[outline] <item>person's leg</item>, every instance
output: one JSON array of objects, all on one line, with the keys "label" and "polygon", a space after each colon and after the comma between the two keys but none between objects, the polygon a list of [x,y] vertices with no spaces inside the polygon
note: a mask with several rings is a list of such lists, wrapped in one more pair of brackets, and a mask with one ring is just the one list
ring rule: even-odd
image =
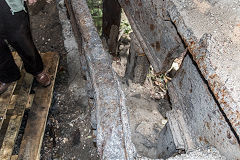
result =
[{"label": "person's leg", "polygon": [[4,40],[0,38],[0,82],[3,83],[10,83],[15,81],[19,79],[20,77],[20,73],[19,69],[15,63],[12,55],[9,49],[7,44]]},{"label": "person's leg", "polygon": [[11,82],[17,81],[21,77],[19,69],[15,63],[12,55],[9,49],[7,44],[4,40],[0,38],[0,95],[5,92],[8,88]]},{"label": "person's leg", "polygon": [[0,82],[3,83],[10,83],[19,79],[20,77],[20,72],[18,68],[15,63],[9,48],[7,43],[4,41],[5,37],[5,33],[6,33],[4,24],[7,19],[6,18],[6,13],[9,12],[10,12],[11,15],[10,9],[4,0],[0,0]]},{"label": "person's leg", "polygon": [[43,63],[41,58],[34,44],[31,33],[30,29],[30,25],[29,18],[27,13],[23,11],[17,13],[15,13],[14,16],[11,16],[11,22],[8,23],[10,27],[7,37],[9,44],[13,46],[16,50],[22,59],[24,64],[25,70],[35,76],[42,72],[43,70]]},{"label": "person's leg", "polygon": [[35,46],[32,37],[30,27],[29,15],[25,11],[21,11],[13,14],[10,11],[10,9],[4,0],[1,1],[2,5],[0,8],[2,7],[2,11],[1,10],[0,13],[2,12],[2,16],[2,26],[4,31],[4,36],[7,40],[16,50],[23,61],[25,70],[35,76],[36,80],[43,86],[48,86],[51,82],[51,81],[47,73],[45,72],[44,71],[42,59]]}]

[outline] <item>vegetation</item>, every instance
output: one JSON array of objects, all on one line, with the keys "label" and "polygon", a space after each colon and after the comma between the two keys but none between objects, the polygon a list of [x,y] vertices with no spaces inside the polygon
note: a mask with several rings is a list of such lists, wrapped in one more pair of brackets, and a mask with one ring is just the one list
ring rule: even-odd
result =
[{"label": "vegetation", "polygon": [[96,27],[99,33],[103,32],[102,31],[102,18],[103,14],[102,9],[102,0],[87,0],[88,5],[92,16]]},{"label": "vegetation", "polygon": [[[88,5],[92,16],[96,27],[99,33],[103,32],[102,31],[102,21],[103,13],[102,8],[103,10],[102,4],[102,0],[87,0]],[[123,31],[123,33],[128,34],[132,31],[131,28],[131,27],[126,17],[124,16],[126,15],[122,15],[122,17],[124,17],[121,22],[120,27],[120,31]]]}]

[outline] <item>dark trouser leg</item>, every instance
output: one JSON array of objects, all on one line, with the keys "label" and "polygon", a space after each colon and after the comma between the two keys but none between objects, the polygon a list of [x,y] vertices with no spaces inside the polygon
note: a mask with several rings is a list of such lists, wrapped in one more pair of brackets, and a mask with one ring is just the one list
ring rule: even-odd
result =
[{"label": "dark trouser leg", "polygon": [[0,38],[0,82],[5,83],[10,83],[15,81],[19,79],[20,77],[20,73],[19,69],[16,65],[14,61],[13,57],[8,47],[8,46],[4,40]]},{"label": "dark trouser leg", "polygon": [[8,41],[10,45],[12,45],[16,50],[23,61],[25,69],[27,72],[33,74],[34,76],[43,71],[43,65],[42,60],[36,48],[32,39],[32,35],[31,35],[29,18],[28,14],[24,11],[22,11],[12,14],[9,7],[4,0],[0,0],[0,37],[2,37]]},{"label": "dark trouser leg", "polygon": [[22,12],[15,13],[15,15],[11,17],[11,33],[10,31],[7,37],[8,42],[14,47],[22,59],[24,64],[25,70],[29,73],[33,74],[34,76],[38,74],[43,71],[43,65],[42,60],[34,44],[31,33],[30,28],[29,16],[26,12],[22,11]]}]

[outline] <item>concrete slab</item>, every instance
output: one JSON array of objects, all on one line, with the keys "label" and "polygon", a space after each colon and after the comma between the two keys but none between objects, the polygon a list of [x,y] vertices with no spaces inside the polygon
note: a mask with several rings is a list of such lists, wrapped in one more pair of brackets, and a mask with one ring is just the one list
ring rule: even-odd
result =
[{"label": "concrete slab", "polygon": [[167,6],[168,12],[172,22],[174,23],[179,33],[187,45],[202,74],[207,81],[214,95],[236,133],[239,141],[240,131],[240,67],[239,65],[240,57],[240,1],[238,0],[195,0],[167,0]]}]

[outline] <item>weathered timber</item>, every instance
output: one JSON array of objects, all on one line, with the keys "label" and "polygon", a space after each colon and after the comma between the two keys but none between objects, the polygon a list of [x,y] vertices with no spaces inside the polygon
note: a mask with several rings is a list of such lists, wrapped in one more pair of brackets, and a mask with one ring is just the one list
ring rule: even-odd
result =
[{"label": "weathered timber", "polygon": [[115,55],[116,55],[117,45],[120,26],[121,16],[121,7],[118,2],[117,0],[103,0],[103,15],[102,34],[104,38],[105,38],[108,45],[109,53]]},{"label": "weathered timber", "polygon": [[32,105],[35,95],[36,94],[30,94],[28,97],[27,104],[26,105],[26,109],[30,109]]},{"label": "weathered timber", "polygon": [[205,0],[201,1],[197,0],[168,0],[166,3],[166,8],[171,20],[175,25],[179,33],[186,44],[204,78],[207,82],[219,106],[219,109],[231,128],[237,141],[238,145],[240,145],[240,98],[239,90],[240,86],[240,71],[239,62],[240,58],[239,54],[240,50],[240,35],[239,28],[240,11],[234,8],[240,5],[240,1],[229,1],[225,0],[215,1],[209,1]]},{"label": "weathered timber", "polygon": [[11,158],[11,160],[17,160],[18,156],[19,155],[13,155]]},{"label": "weathered timber", "polygon": [[176,30],[171,22],[165,19],[162,15],[157,15],[159,10],[155,9],[157,4],[153,3],[152,1],[144,0],[135,0],[129,1],[119,0],[120,5],[122,6],[128,18],[132,28],[143,49],[154,69],[157,73],[161,72],[162,73],[167,71],[171,66],[175,58],[180,57],[180,55],[184,50],[184,45],[178,35]]},{"label": "weathered timber", "polygon": [[[3,122],[6,117],[6,113],[8,108],[8,106],[11,100],[12,96],[13,93],[16,86],[17,82],[15,82],[11,84],[6,92],[1,95],[0,96],[0,130],[2,126],[2,124]],[[13,54],[13,56],[15,60],[15,62],[20,69],[22,68],[22,62],[20,58],[15,51]]]},{"label": "weathered timber", "polygon": [[71,3],[76,22],[81,33],[83,40],[83,47],[86,60],[89,71],[89,75],[94,92],[94,97],[96,108],[97,134],[97,145],[99,153],[101,159],[133,159],[135,153],[135,149],[131,141],[130,131],[127,114],[127,110],[125,104],[125,98],[116,75],[111,66],[111,61],[107,52],[103,48],[101,40],[93,23],[86,1],[71,0]]},{"label": "weathered timber", "polygon": [[171,129],[170,128],[169,123],[167,123],[161,131],[159,135],[159,137],[157,147],[157,154],[158,158],[161,158],[166,159],[170,157],[175,153],[177,153],[177,151],[174,141]]},{"label": "weathered timber", "polygon": [[[77,62],[75,62],[75,66],[72,66],[74,65],[70,62],[80,59],[81,70],[83,71],[82,75],[86,76],[88,79],[88,68],[86,60],[83,49],[83,43],[81,33],[76,21],[75,16],[73,12],[72,4],[72,1],[68,0],[64,0],[64,1],[66,5],[68,15],[69,14],[71,22],[71,24],[74,34],[78,47],[78,51],[79,53],[78,55],[74,55],[68,56],[69,67],[76,67],[80,65],[77,64]],[[75,75],[77,71],[74,71],[73,70],[73,74],[75,73]],[[78,70],[77,67],[76,70]]]},{"label": "weathered timber", "polygon": [[172,80],[172,82],[168,85],[170,97],[173,109],[172,111],[167,113],[167,115],[175,144],[177,149],[185,149],[186,151],[190,151],[200,147],[214,146],[228,159],[240,159],[240,147],[238,141],[233,132],[231,128],[220,111],[217,103],[213,97],[208,87],[189,55],[184,59],[182,66],[176,75]]},{"label": "weathered timber", "polygon": [[133,32],[130,34],[131,40],[130,48],[127,65],[125,73],[125,77],[130,79],[133,80],[134,83],[138,83],[143,84],[145,81],[149,70],[150,64],[147,58]]},{"label": "weathered timber", "polygon": [[21,124],[24,113],[28,100],[28,96],[30,92],[31,86],[32,86],[33,76],[27,73],[23,72],[22,77],[23,81],[19,80],[23,83],[17,83],[17,85],[21,87],[20,91],[18,93],[12,101],[14,105],[13,111],[10,118],[6,133],[5,134],[2,146],[1,145],[0,155],[0,159],[3,160],[10,160],[11,158],[14,147],[15,141],[17,137]]},{"label": "weathered timber", "polygon": [[47,53],[43,53],[42,56],[44,64],[47,64],[46,69],[47,71],[50,75],[52,80],[51,85],[46,88],[40,87],[40,86],[36,88],[34,100],[28,117],[27,124],[21,145],[18,157],[18,160],[36,160],[40,158],[40,151],[41,147],[47,119],[48,112],[51,105],[52,98],[55,79],[58,65],[59,61],[59,57],[57,53],[49,52]]}]

